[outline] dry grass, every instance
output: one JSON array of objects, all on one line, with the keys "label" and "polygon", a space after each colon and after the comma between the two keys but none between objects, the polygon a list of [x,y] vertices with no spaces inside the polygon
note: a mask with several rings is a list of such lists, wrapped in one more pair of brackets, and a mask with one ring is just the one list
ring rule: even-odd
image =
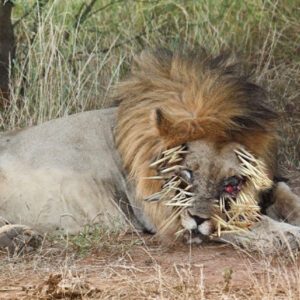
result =
[{"label": "dry grass", "polygon": [[[101,253],[91,253],[83,258],[77,256],[71,247],[67,249],[61,245],[45,244],[39,253],[19,258],[11,258],[1,255],[0,295],[1,299],[56,299],[54,291],[61,296],[62,286],[74,288],[67,291],[67,295],[80,295],[76,297],[62,297],[66,299],[299,299],[300,293],[299,258],[292,261],[272,256],[266,257],[253,256],[245,255],[237,250],[233,253],[229,246],[208,245],[193,247],[179,246],[173,249],[164,249],[151,242],[148,237],[141,237],[140,244],[132,244],[133,236],[124,236],[117,241],[111,241],[111,247],[118,247],[118,244],[130,245],[125,252],[112,254],[109,249],[102,249]],[[55,278],[61,278],[62,282],[55,290],[48,289]],[[146,241],[147,247],[140,245]]]},{"label": "dry grass", "polygon": [[299,76],[300,70],[299,33],[299,6],[297,0],[285,1],[225,1],[221,0],[189,1],[185,2],[173,0],[150,1],[128,0],[111,1],[97,0],[88,15],[84,12],[91,1],[73,0],[72,4],[56,0],[52,1],[39,1],[40,5],[34,6],[35,0],[23,2],[17,0],[13,15],[16,22],[29,10],[29,15],[18,22],[15,28],[17,47],[16,59],[11,69],[12,104],[1,116],[1,128],[8,129],[39,123],[54,118],[85,110],[100,108],[109,105],[108,93],[112,85],[127,73],[132,54],[146,47],[161,46],[174,47],[183,41],[193,45],[202,45],[215,54],[225,48],[236,52],[247,64],[251,64],[254,70],[255,80],[263,85],[271,93],[270,104],[278,110],[280,115],[280,129],[283,139],[280,153],[281,163],[288,169],[299,168],[300,142],[298,133],[300,128],[299,113]]},{"label": "dry grass", "polygon": [[[202,45],[215,54],[224,48],[237,52],[247,65],[253,65],[255,81],[264,86],[270,93],[270,105],[278,110],[280,117],[280,132],[282,139],[280,150],[280,163],[288,170],[300,170],[300,96],[299,92],[300,58],[299,4],[297,0],[286,1],[260,0],[240,1],[207,0],[201,1],[154,0],[144,1],[136,0],[112,1],[98,0],[92,9],[91,15],[84,19],[85,4],[92,2],[83,0],[63,1],[56,0],[50,1],[43,0],[24,18],[15,26],[17,49],[16,58],[11,68],[11,105],[0,116],[1,130],[7,130],[40,123],[50,119],[86,110],[101,108],[110,105],[108,96],[112,85],[125,75],[129,68],[131,58],[134,53],[146,47],[161,46],[174,47],[183,41],[192,45]],[[86,233],[59,242],[52,240],[37,254],[24,258],[10,258],[3,254],[0,261],[1,275],[0,299],[5,299],[3,290],[6,284],[19,289],[25,284],[39,284],[52,273],[67,274],[69,270],[74,274],[79,274],[93,280],[94,285],[100,284],[101,299],[115,298],[128,299],[300,299],[300,279],[299,262],[295,261],[292,265],[274,263],[270,257],[258,265],[245,259],[244,285],[235,284],[240,273],[239,256],[235,262],[237,266],[231,277],[230,267],[216,282],[209,272],[222,272],[222,262],[232,259],[231,254],[217,256],[219,251],[216,247],[209,250],[212,254],[201,256],[205,249],[179,250],[169,254],[154,246],[142,246],[145,240],[135,237],[124,241],[118,234],[107,235],[102,232]],[[14,21],[18,20],[34,5],[35,1],[17,1],[14,10]],[[209,271],[206,266],[215,260],[219,265]],[[31,295],[21,291],[24,297],[32,299]],[[171,256],[173,262],[169,265],[165,264]],[[8,296],[19,293],[7,291]],[[82,15],[78,17],[80,6]],[[81,261],[82,256],[86,257],[85,261]]]}]

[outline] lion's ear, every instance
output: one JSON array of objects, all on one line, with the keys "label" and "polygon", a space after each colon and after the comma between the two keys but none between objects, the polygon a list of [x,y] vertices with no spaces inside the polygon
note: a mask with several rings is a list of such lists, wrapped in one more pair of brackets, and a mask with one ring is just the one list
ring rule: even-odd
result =
[{"label": "lion's ear", "polygon": [[161,109],[157,108],[154,112],[154,116],[155,124],[159,132],[160,136],[164,137],[168,137],[173,134],[173,130],[174,131],[172,122],[168,119],[162,111]]},{"label": "lion's ear", "polygon": [[188,137],[186,128],[177,124],[166,115],[161,109],[158,108],[153,111],[155,125],[158,131],[160,137],[164,140],[165,144],[169,147],[172,146],[176,146],[185,143],[189,141],[189,137]]},{"label": "lion's ear", "polygon": [[224,133],[219,123],[210,119],[200,118],[186,118],[179,117],[175,120],[173,120],[159,108],[158,108],[153,111],[153,117],[155,125],[158,131],[160,137],[164,140],[166,145],[171,146],[175,146],[196,140],[200,139],[206,136],[220,140],[222,140]]}]

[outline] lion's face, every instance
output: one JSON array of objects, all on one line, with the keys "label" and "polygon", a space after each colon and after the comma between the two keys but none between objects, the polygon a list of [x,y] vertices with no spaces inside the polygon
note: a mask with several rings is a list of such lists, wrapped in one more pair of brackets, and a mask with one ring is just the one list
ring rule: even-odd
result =
[{"label": "lion's face", "polygon": [[[270,186],[276,164],[272,155],[276,148],[276,114],[265,104],[266,94],[263,89],[251,82],[238,65],[230,57],[218,56],[214,58],[196,51],[146,51],[136,58],[130,76],[116,88],[115,100],[119,102],[115,140],[125,169],[128,173],[130,181],[134,182],[136,201],[141,203],[146,214],[158,234],[164,237],[181,231],[181,223],[185,228],[209,234],[209,230],[204,230],[208,220],[214,218],[219,233],[221,229],[227,230],[227,224],[221,226],[221,221],[230,221],[230,227],[234,222],[239,229],[241,221],[249,219],[234,212],[242,206],[246,207],[249,202],[252,206],[253,213],[260,210],[256,202],[257,194],[262,189]],[[181,158],[173,159],[174,149],[187,144],[189,151],[183,162]],[[250,159],[244,163],[244,154],[235,153],[235,148],[241,148],[250,153]],[[213,206],[220,198],[219,213],[213,214]],[[251,182],[246,175],[258,173]],[[187,185],[180,179],[184,177],[191,182]],[[182,210],[186,214],[179,223]],[[247,195],[246,204],[241,202]],[[229,202],[226,198],[226,193],[230,195]],[[257,161],[252,165],[252,158]],[[244,177],[240,175],[244,170]]]},{"label": "lion's face", "polygon": [[181,175],[193,185],[193,191],[195,195],[195,199],[192,205],[184,214],[182,223],[184,227],[190,230],[196,230],[205,235],[211,234],[214,229],[211,221],[214,205],[218,203],[219,199],[223,197],[230,197],[234,198],[238,193],[242,187],[244,179],[240,172],[240,163],[234,151],[239,145],[235,143],[229,143],[220,148],[216,148],[214,143],[203,140],[188,143],[188,152],[182,165],[187,169],[182,171]]}]

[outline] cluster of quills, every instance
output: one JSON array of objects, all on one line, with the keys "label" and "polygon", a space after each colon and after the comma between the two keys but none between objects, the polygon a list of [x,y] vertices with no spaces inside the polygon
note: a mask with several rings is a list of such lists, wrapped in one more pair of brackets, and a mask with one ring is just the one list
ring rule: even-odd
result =
[{"label": "cluster of quills", "polygon": [[[225,232],[231,232],[235,231],[246,230],[260,218],[260,208],[258,204],[258,195],[260,191],[270,189],[273,183],[267,175],[265,163],[262,161],[256,158],[244,148],[240,147],[234,151],[240,161],[239,172],[240,176],[246,179],[242,189],[234,199],[227,196],[226,198],[222,197],[217,205],[215,206],[216,212],[213,218],[215,222],[218,236]],[[226,209],[227,206],[231,209]]]},{"label": "cluster of quills", "polygon": [[148,177],[148,179],[159,180],[163,180],[164,182],[161,191],[149,196],[144,200],[152,202],[155,201],[164,201],[164,204],[168,206],[181,207],[183,208],[191,206],[194,200],[194,193],[191,191],[193,186],[188,182],[181,176],[180,177],[181,171],[185,168],[179,163],[184,159],[184,155],[188,153],[187,147],[185,145],[182,145],[169,149],[163,152],[159,159],[152,163],[149,167],[157,169],[158,176]]},{"label": "cluster of quills", "polygon": [[[229,232],[248,229],[251,225],[259,219],[260,213],[260,209],[257,200],[259,191],[267,189],[271,187],[273,183],[267,176],[265,164],[242,147],[234,150],[240,162],[240,174],[245,179],[245,183],[242,189],[235,198],[225,197],[221,197],[215,205],[215,212],[212,218],[214,221],[217,235],[220,236],[222,232]],[[193,192],[193,185],[188,182],[180,175],[185,168],[181,163],[188,152],[187,145],[181,145],[162,152],[158,159],[150,164],[150,168],[156,169],[158,175],[146,178],[152,180],[161,180],[164,182],[160,192],[155,193],[146,198],[145,201],[152,202],[163,202],[165,205],[174,207],[175,211],[174,215],[171,219],[177,217],[187,208],[192,206],[195,200],[195,195]],[[168,224],[171,226],[172,220]]]}]

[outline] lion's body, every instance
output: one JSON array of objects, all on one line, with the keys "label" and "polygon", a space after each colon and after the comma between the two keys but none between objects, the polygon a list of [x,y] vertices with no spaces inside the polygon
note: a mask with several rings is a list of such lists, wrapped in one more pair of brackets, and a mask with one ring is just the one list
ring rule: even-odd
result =
[{"label": "lion's body", "polygon": [[[266,173],[272,181],[276,172],[276,128],[275,114],[263,104],[265,96],[263,90],[243,77],[229,59],[176,54],[159,52],[142,54],[137,60],[130,77],[119,85],[115,98],[120,103],[118,108],[81,113],[15,132],[4,133],[0,137],[0,216],[9,222],[27,225],[40,231],[64,230],[71,233],[78,232],[86,225],[96,223],[112,228],[132,223],[139,229],[154,233],[159,231],[168,223],[168,234],[173,234],[181,228],[201,231],[211,215],[209,209],[215,202],[221,184],[228,179],[238,180],[240,163],[234,151],[238,147],[245,147],[266,165]],[[161,190],[163,183],[161,179],[151,180],[147,177],[160,175],[157,169],[151,167],[151,163],[165,150],[183,144],[189,148],[182,163],[192,174],[189,178],[196,193],[187,218],[177,214],[176,221],[168,221],[174,209],[161,201],[149,203],[144,199]],[[273,186],[272,200],[266,209],[275,219],[286,219],[294,225],[300,225],[300,202],[298,197],[291,192],[284,183]],[[293,218],[287,218],[294,207]],[[298,229],[289,227],[294,234]],[[290,203],[288,212],[283,206],[287,207]],[[276,230],[280,227],[278,222]]]},{"label": "lion's body", "polygon": [[118,200],[126,201],[130,198],[119,157],[114,145],[113,130],[115,119],[115,108],[79,114],[45,123],[38,126],[15,132],[7,133],[0,136],[0,215],[10,222],[25,224],[42,231],[52,231],[58,229],[63,229],[69,232],[78,232],[85,224],[100,223],[108,226],[125,225],[125,217],[120,211],[121,206],[126,213],[126,203],[119,205]]}]

